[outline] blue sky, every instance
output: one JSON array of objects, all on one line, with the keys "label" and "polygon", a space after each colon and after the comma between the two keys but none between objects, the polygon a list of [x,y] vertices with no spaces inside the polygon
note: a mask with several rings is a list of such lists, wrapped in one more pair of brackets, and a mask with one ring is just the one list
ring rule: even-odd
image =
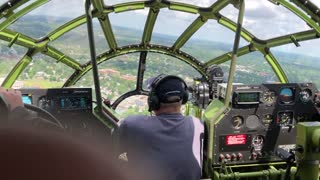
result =
[{"label": "blue sky", "polygon": [[[246,11],[243,26],[260,39],[268,39],[277,36],[306,30],[310,29],[307,24],[282,6],[278,6],[266,0],[246,0]],[[183,32],[185,28],[189,26],[197,16],[195,15],[174,11],[170,11],[166,9],[162,9],[157,20],[154,31],[158,33],[173,35],[177,36]],[[52,0],[45,5],[33,11],[31,14],[40,14],[44,15],[70,17],[74,18],[84,13],[84,0]],[[219,25],[214,21],[210,21],[196,33],[193,38],[217,41],[222,42],[232,43],[234,36],[233,32]],[[125,26],[142,30],[148,11],[148,9],[132,12],[118,13],[120,14],[110,13],[110,19],[112,24],[120,26]],[[320,40],[319,39],[308,42],[301,42],[301,47],[297,48],[292,45],[288,45],[276,48],[276,50],[297,52],[314,56],[320,56],[318,52],[320,45]],[[209,6],[217,0],[173,0],[177,2],[183,2],[205,7]],[[236,21],[238,12],[239,11],[230,5],[220,12],[221,14]],[[128,2],[128,0],[105,0],[105,4],[115,4],[124,2]],[[313,0],[311,1],[320,7],[320,0]],[[0,0],[0,4],[1,4],[7,0]],[[248,43],[241,41],[243,45]],[[30,4],[36,0],[31,0]]]}]

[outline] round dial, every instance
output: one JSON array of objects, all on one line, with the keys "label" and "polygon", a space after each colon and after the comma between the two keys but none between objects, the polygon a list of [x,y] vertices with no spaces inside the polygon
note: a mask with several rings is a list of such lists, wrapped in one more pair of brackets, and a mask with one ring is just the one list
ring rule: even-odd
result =
[{"label": "round dial", "polygon": [[258,136],[254,136],[252,140],[252,147],[253,147],[255,151],[261,151],[262,148],[264,143],[264,139],[262,135],[256,135]]},{"label": "round dial", "polygon": [[256,136],[252,139],[252,144],[255,145],[263,145],[263,143],[264,141],[262,136],[260,135]]},{"label": "round dial", "polygon": [[38,106],[41,108],[46,110],[49,111],[54,107],[54,103],[53,100],[44,96],[42,97],[40,97],[38,102]]},{"label": "round dial", "polygon": [[247,128],[252,130],[255,129],[259,129],[259,128],[261,124],[259,117],[256,115],[251,115],[247,117],[246,122],[245,120],[246,126]]},{"label": "round dial", "polygon": [[268,104],[270,104],[274,102],[275,98],[275,92],[271,91],[266,91],[263,95],[263,101]]},{"label": "round dial", "polygon": [[300,100],[305,103],[306,102],[307,102],[311,99],[312,93],[310,89],[306,89],[302,90],[299,94]]},{"label": "round dial", "polygon": [[278,122],[281,126],[285,126],[291,123],[292,123],[293,119],[293,113],[291,112],[280,112],[278,115]]},{"label": "round dial", "polygon": [[244,121],[242,117],[240,116],[234,116],[232,119],[232,125],[234,129],[240,129],[244,123]]}]

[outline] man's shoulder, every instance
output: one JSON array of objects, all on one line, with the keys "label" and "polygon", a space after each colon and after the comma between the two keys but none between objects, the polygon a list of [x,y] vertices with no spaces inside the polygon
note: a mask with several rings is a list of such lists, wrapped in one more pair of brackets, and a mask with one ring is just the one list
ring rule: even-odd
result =
[{"label": "man's shoulder", "polygon": [[134,124],[139,124],[144,121],[148,120],[150,117],[151,116],[141,115],[132,115],[127,117],[121,121],[121,124],[132,125],[132,124],[136,125]]},{"label": "man's shoulder", "polygon": [[193,125],[194,125],[195,130],[199,133],[204,132],[204,124],[199,118],[192,116],[191,115]]},{"label": "man's shoulder", "polygon": [[191,118],[194,123],[204,125],[204,122],[200,119],[194,116],[189,116],[187,117],[191,117]]}]

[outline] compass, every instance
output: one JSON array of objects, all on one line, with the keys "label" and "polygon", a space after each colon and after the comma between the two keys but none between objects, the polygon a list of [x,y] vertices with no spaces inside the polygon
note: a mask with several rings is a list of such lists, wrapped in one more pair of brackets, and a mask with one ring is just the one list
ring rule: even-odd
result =
[{"label": "compass", "polygon": [[268,104],[270,104],[274,102],[275,96],[275,92],[271,91],[266,91],[263,95],[263,101]]}]

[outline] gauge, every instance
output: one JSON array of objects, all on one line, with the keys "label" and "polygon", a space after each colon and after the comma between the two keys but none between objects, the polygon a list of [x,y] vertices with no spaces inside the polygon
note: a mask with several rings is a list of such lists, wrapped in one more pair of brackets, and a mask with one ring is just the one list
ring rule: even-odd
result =
[{"label": "gauge", "polygon": [[294,92],[293,88],[283,88],[280,92],[279,98],[280,100],[280,104],[292,104],[294,101]]},{"label": "gauge", "polygon": [[264,115],[262,119],[262,123],[267,127],[269,127],[273,120],[273,118],[271,114],[267,114],[265,115]]},{"label": "gauge", "polygon": [[252,145],[255,151],[260,151],[262,148],[264,143],[264,139],[262,135],[256,135],[258,136],[254,136],[252,140]]},{"label": "gauge", "polygon": [[302,90],[299,94],[300,100],[305,103],[311,100],[312,93],[310,89],[306,89]]},{"label": "gauge", "polygon": [[266,91],[263,95],[263,101],[268,104],[270,104],[274,102],[275,96],[275,92],[271,91]]},{"label": "gauge", "polygon": [[242,117],[240,116],[234,116],[232,119],[232,125],[234,129],[240,129],[244,123],[244,121]]},{"label": "gauge", "polygon": [[277,121],[280,126],[286,126],[292,124],[293,120],[293,112],[279,112],[278,115]]},{"label": "gauge", "polygon": [[259,128],[261,124],[258,116],[254,115],[249,115],[251,116],[248,116],[245,123],[246,123],[246,127],[251,130],[256,129],[258,129]]},{"label": "gauge", "polygon": [[38,106],[42,109],[44,109],[48,111],[52,110],[53,106],[54,108],[54,103],[52,99],[50,98],[48,98],[45,96],[41,97],[40,97],[38,101]]}]

